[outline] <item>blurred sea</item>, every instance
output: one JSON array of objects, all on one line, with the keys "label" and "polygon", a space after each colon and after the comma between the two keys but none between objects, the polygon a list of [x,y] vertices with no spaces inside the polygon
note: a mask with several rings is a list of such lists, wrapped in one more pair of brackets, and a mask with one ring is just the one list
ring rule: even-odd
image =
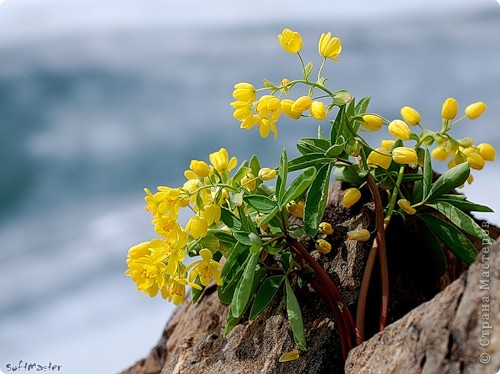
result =
[{"label": "blurred sea", "polygon": [[[190,159],[207,159],[207,155],[222,146],[243,160],[257,151],[266,165],[275,166],[282,146],[292,147],[297,137],[316,134],[316,123],[305,121],[279,123],[280,139],[260,139],[256,131],[244,132],[233,119],[229,105],[233,83],[244,81],[259,84],[264,76],[274,82],[300,75],[298,61],[280,49],[275,36],[286,26],[302,32],[305,59],[316,59],[316,41],[322,32],[331,31],[342,38],[344,47],[340,63],[326,65],[332,89],[348,88],[355,97],[373,96],[371,110],[392,119],[398,117],[401,106],[410,105],[418,109],[431,127],[438,128],[441,103],[450,95],[457,98],[462,107],[479,99],[490,105],[483,118],[457,126],[457,136],[472,136],[477,143],[488,142],[500,149],[500,47],[500,8],[493,0],[475,3],[445,1],[451,7],[430,8],[431,0],[420,7],[395,9],[385,0],[381,9],[351,6],[339,14],[325,1],[319,2],[325,9],[317,19],[312,11],[279,14],[279,5],[272,7],[268,16],[257,20],[249,7],[227,8],[219,1],[215,1],[219,19],[204,17],[211,6],[204,4],[192,15],[187,4],[152,1],[149,6],[130,1],[120,8],[115,1],[108,1],[104,9],[95,1],[77,1],[74,8],[54,0],[43,6],[35,1],[6,1],[0,8],[0,287],[0,370],[19,361],[59,363],[66,373],[116,373],[149,352],[173,308],[164,300],[142,297],[124,274],[127,248],[155,236],[143,206],[143,187],[154,188],[158,185],[179,185]],[[500,170],[498,164],[488,164],[484,171],[475,173],[475,183],[464,190],[472,200],[500,210],[500,203],[494,192]],[[484,216],[499,225],[498,214]],[[173,3],[179,16],[168,15]],[[377,142],[386,134],[369,134]]]}]

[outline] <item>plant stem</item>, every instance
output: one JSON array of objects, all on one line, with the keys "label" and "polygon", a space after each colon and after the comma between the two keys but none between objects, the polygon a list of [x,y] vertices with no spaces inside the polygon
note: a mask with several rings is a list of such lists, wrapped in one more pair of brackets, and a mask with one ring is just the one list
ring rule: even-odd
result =
[{"label": "plant stem", "polygon": [[[309,265],[314,271],[322,288],[327,300],[330,304],[334,312],[338,327],[343,349],[343,353],[344,361],[347,356],[348,351],[354,347],[353,339],[354,331],[354,323],[347,306],[340,293],[337,287],[325,271],[313,258],[300,242],[293,238],[287,236],[287,240],[295,254]],[[340,302],[343,306],[342,310],[340,310],[338,303]]]}]

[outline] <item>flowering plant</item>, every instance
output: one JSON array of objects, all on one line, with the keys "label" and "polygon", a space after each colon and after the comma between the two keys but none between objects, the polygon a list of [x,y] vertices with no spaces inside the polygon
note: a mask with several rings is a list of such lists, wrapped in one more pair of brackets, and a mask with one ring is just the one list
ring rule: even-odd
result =
[{"label": "flowering plant", "polygon": [[[183,302],[188,284],[192,289],[192,298],[195,302],[212,279],[217,285],[220,301],[230,305],[226,325],[226,333],[243,320],[255,318],[264,312],[278,295],[283,298],[297,347],[303,350],[306,346],[300,307],[294,292],[294,287],[308,283],[326,300],[335,315],[344,359],[352,347],[364,341],[364,315],[370,277],[377,255],[380,261],[382,303],[379,327],[386,326],[389,292],[385,231],[394,215],[411,216],[417,223],[442,273],[446,272],[445,247],[467,264],[474,262],[477,252],[469,237],[475,237],[487,243],[492,241],[468,214],[472,211],[491,212],[490,208],[468,201],[465,196],[449,193],[466,182],[472,183],[471,169],[479,170],[496,156],[494,147],[485,143],[475,146],[470,138],[455,139],[450,131],[465,119],[476,120],[487,107],[481,101],[467,106],[464,115],[458,119],[458,102],[451,97],[444,101],[441,112],[442,125],[440,130],[424,129],[421,115],[414,108],[406,106],[401,109],[401,119],[390,120],[368,111],[369,97],[356,101],[347,90],[331,91],[326,85],[327,79],[321,75],[327,60],[336,61],[342,50],[341,41],[330,33],[321,35],[317,48],[322,61],[315,80],[310,78],[315,65],[311,62],[305,64],[301,55],[302,39],[299,33],[286,29],[277,38],[285,51],[298,56],[302,69],[302,77],[294,80],[283,79],[278,85],[264,79],[264,87],[257,89],[250,83],[239,83],[234,86],[234,116],[245,130],[256,128],[264,139],[272,133],[278,138],[278,122],[282,114],[294,120],[309,117],[323,125],[331,114],[328,134],[319,125],[317,136],[298,139],[297,146],[301,156],[290,160],[284,148],[277,168],[262,167],[257,154],[241,164],[223,148],[209,155],[209,162],[193,159],[185,172],[186,182],[179,188],[159,186],[154,193],[146,189],[146,209],[152,213],[154,229],[158,237],[129,249],[127,273],[141,291],[152,296],[159,294],[176,304]],[[350,185],[343,197],[344,208],[351,208],[369,189],[375,205],[376,233],[361,229],[348,232],[348,240],[373,241],[361,287],[355,319],[350,313],[336,284],[298,239],[305,236],[313,238],[318,251],[326,256],[332,250],[328,238],[336,229],[323,220],[331,177]],[[393,139],[383,140],[380,147],[372,147],[359,132],[381,130],[385,125]],[[435,178],[432,167],[432,158],[441,161],[449,160],[447,173]],[[181,207],[194,213],[184,228],[179,224],[178,217]],[[308,94],[294,99],[290,98],[296,85],[308,87]],[[187,265],[183,262],[186,256],[202,258]],[[297,358],[297,354],[286,354],[282,360]],[[292,172],[301,172],[290,182]]]}]

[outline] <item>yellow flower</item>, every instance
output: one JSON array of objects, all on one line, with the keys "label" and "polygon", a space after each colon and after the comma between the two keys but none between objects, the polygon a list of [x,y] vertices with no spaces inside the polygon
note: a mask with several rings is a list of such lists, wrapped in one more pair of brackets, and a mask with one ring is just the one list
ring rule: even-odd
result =
[{"label": "yellow flower", "polygon": [[481,102],[476,102],[466,107],[465,112],[466,116],[470,119],[475,119],[482,115],[484,111],[485,111],[487,107],[485,103]]},{"label": "yellow flower", "polygon": [[294,216],[300,218],[304,218],[304,206],[303,202],[299,202],[297,203],[293,200],[286,205],[286,207],[287,211]]},{"label": "yellow flower", "polygon": [[388,169],[391,164],[392,161],[390,153],[387,149],[380,147],[381,148],[377,148],[368,155],[367,162],[368,166],[375,167],[380,167],[384,169]]},{"label": "yellow flower", "polygon": [[262,117],[266,117],[272,112],[277,111],[281,109],[281,104],[280,100],[276,97],[272,95],[265,95],[261,97],[257,103],[257,110]]},{"label": "yellow flower", "polygon": [[331,38],[331,32],[327,33],[327,34],[323,33],[320,38],[318,45],[318,51],[321,56],[325,58],[329,58],[336,62],[338,61],[334,59],[341,53],[342,49],[341,41],[338,37]]},{"label": "yellow flower", "polygon": [[401,109],[401,114],[403,118],[406,122],[412,126],[416,126],[421,121],[421,117],[418,111],[411,107],[407,106],[406,106]]},{"label": "yellow flower", "polygon": [[469,163],[470,167],[476,170],[482,170],[485,164],[485,161],[481,155],[477,153],[471,153],[467,155],[467,162]]},{"label": "yellow flower", "polygon": [[255,176],[251,173],[247,173],[241,180],[241,186],[245,188],[250,191],[254,191],[256,188],[256,180]]},{"label": "yellow flower", "polygon": [[457,114],[458,110],[458,102],[453,98],[447,98],[443,104],[442,108],[442,112],[441,114],[443,119],[445,119],[450,120],[455,118]]},{"label": "yellow flower", "polygon": [[396,147],[392,152],[392,157],[395,162],[399,164],[417,164],[418,162],[418,158],[417,153],[414,149],[405,147]]},{"label": "yellow flower", "polygon": [[150,253],[149,246],[149,242],[143,242],[139,244],[130,248],[128,252],[128,258],[132,260],[136,260],[140,258],[145,256]]},{"label": "yellow flower", "polygon": [[296,53],[300,51],[302,47],[302,39],[299,33],[291,30],[286,27],[282,32],[282,33],[278,35],[278,39],[280,44],[284,50],[290,53]]},{"label": "yellow flower", "polygon": [[206,219],[197,215],[193,216],[193,218],[192,216],[186,225],[186,231],[189,232],[194,239],[198,239],[198,238],[206,236],[208,228],[208,225]]},{"label": "yellow flower", "polygon": [[399,139],[404,140],[408,140],[410,139],[411,131],[408,126],[404,121],[400,120],[393,120],[389,125],[388,127],[388,131],[394,136]]},{"label": "yellow flower", "polygon": [[370,131],[378,131],[382,126],[384,122],[383,118],[377,115],[367,114],[363,116],[363,122],[361,122],[361,126],[366,129]]},{"label": "yellow flower", "polygon": [[294,103],[294,101],[289,99],[285,99],[281,101],[281,109],[289,118],[293,119],[297,119],[301,117],[302,113],[302,111],[292,111],[292,106]]},{"label": "yellow flower", "polygon": [[322,102],[317,101],[313,101],[311,104],[309,109],[312,117],[317,120],[323,120],[325,119],[327,115],[324,103]]},{"label": "yellow flower", "polygon": [[220,148],[220,150],[216,152],[210,154],[209,157],[210,161],[214,167],[218,172],[228,172],[236,166],[237,162],[236,156],[229,159],[228,151],[224,148]]},{"label": "yellow flower", "polygon": [[[204,161],[192,160],[190,164],[190,169],[195,173],[197,177],[202,177],[200,178],[206,177],[209,175],[210,171],[209,165],[205,162]],[[188,178],[191,179],[193,178]]]},{"label": "yellow flower", "polygon": [[168,215],[173,217],[177,217],[179,209],[181,204],[180,199],[180,190],[164,186],[158,186],[158,191],[154,194],[151,193],[149,189],[146,188],[145,191],[147,195],[145,198],[146,204],[146,210],[151,211],[154,218],[160,215]]},{"label": "yellow flower", "polygon": [[397,203],[400,208],[408,214],[410,215],[414,215],[416,213],[416,209],[412,207],[409,201],[405,199],[399,199]]},{"label": "yellow flower", "polygon": [[349,208],[358,202],[362,196],[360,191],[356,188],[349,188],[346,192],[343,197],[343,204],[345,208]]},{"label": "yellow flower", "polygon": [[177,238],[181,229],[181,228],[177,221],[169,216],[161,217],[155,218],[152,222],[155,232],[159,235],[167,239]]},{"label": "yellow flower", "polygon": [[449,153],[444,146],[439,146],[441,147],[436,147],[436,148],[432,150],[432,155],[436,160],[441,161],[445,161],[450,155]]},{"label": "yellow flower", "polygon": [[252,103],[256,98],[256,91],[253,85],[248,83],[242,82],[244,83],[239,83],[234,86],[233,96],[236,100],[241,101],[248,103]]},{"label": "yellow flower", "polygon": [[318,239],[315,243],[315,248],[321,253],[326,254],[330,253],[331,249],[331,244],[326,241],[327,240],[322,239]]},{"label": "yellow flower", "polygon": [[329,235],[333,234],[334,230],[330,223],[326,222],[321,222],[319,226],[319,232],[322,234]]},{"label": "yellow flower", "polygon": [[487,143],[482,143],[477,146],[478,150],[479,153],[484,160],[489,161],[494,161],[494,160],[496,156],[496,152],[495,148],[491,145]]},{"label": "yellow flower", "polygon": [[301,97],[300,97],[293,103],[291,108],[292,112],[301,112],[301,113],[309,109],[312,103],[312,99],[308,96],[303,96]]},{"label": "yellow flower", "polygon": [[265,181],[274,179],[276,176],[276,169],[265,168],[261,168],[258,173],[258,177],[262,180]]},{"label": "yellow flower", "polygon": [[167,273],[172,276],[176,275],[181,263],[185,258],[185,249],[189,235],[184,230],[180,230],[177,237],[167,240],[153,239],[150,243],[150,247],[152,254],[162,259],[167,261],[167,265],[166,269]]},{"label": "yellow flower", "polygon": [[184,301],[186,292],[185,291],[186,285],[189,285],[194,288],[201,290],[202,288],[198,285],[194,283],[188,282],[184,279],[180,278],[171,278],[167,281],[168,289],[168,296],[169,300],[173,302],[175,305],[179,305]]},{"label": "yellow flower", "polygon": [[381,143],[381,147],[387,150],[391,150],[390,149],[395,142],[394,140],[382,140]]},{"label": "yellow flower", "polygon": [[259,133],[262,138],[266,138],[269,136],[270,132],[273,132],[274,136],[274,140],[278,138],[278,132],[275,120],[265,118],[259,120],[258,125],[259,129]]},{"label": "yellow flower", "polygon": [[348,239],[353,240],[360,241],[364,242],[369,240],[370,238],[370,233],[368,230],[364,229],[361,229],[359,230],[348,231],[347,233],[348,237]]},{"label": "yellow flower", "polygon": [[203,286],[207,286],[213,277],[215,280],[217,285],[221,285],[222,283],[221,275],[222,265],[219,263],[213,260],[213,253],[208,249],[202,248],[199,253],[202,258],[203,259],[195,261],[187,266],[187,271],[191,270],[189,281],[193,282],[199,274],[200,282]]},{"label": "yellow flower", "polygon": [[213,223],[219,221],[221,216],[221,208],[218,204],[210,203],[205,205],[203,211],[199,213],[201,217],[203,217],[206,221],[208,226],[209,226]]},{"label": "yellow flower", "polygon": [[148,294],[152,297],[156,296],[159,290],[162,290],[162,296],[168,277],[166,270],[166,265],[162,262],[162,258],[157,255],[152,255],[149,250],[138,258],[132,257],[129,251],[129,258],[127,259],[128,269],[126,273],[132,280],[137,285],[137,289],[145,294]]}]

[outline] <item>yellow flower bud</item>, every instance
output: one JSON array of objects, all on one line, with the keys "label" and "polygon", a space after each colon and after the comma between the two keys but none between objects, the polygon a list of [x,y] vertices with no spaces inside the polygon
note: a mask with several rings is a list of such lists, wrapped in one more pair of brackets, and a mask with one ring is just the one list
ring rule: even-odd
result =
[{"label": "yellow flower bud", "polygon": [[394,140],[382,140],[381,143],[381,147],[387,150],[391,150],[390,149],[395,142]]},{"label": "yellow flower bud", "polygon": [[343,204],[345,208],[349,208],[358,202],[362,196],[360,191],[356,188],[349,188],[345,193],[343,197]]},{"label": "yellow flower bud", "polygon": [[467,182],[469,185],[473,183],[474,178],[473,177],[471,173],[467,179]]},{"label": "yellow flower bud", "polygon": [[191,217],[186,226],[186,231],[191,234],[194,239],[198,239],[198,238],[206,236],[208,228],[208,226],[207,221],[203,218],[197,215]]},{"label": "yellow flower bud", "polygon": [[323,57],[332,59],[332,60],[336,61],[335,59],[341,53],[342,49],[341,40],[336,37],[332,38],[330,32],[326,34],[323,33],[320,38],[318,45],[318,50],[319,54]]},{"label": "yellow flower bud", "polygon": [[487,107],[485,103],[481,102],[477,102],[472,104],[471,104],[465,109],[465,113],[468,118],[471,119],[475,119],[482,115],[484,111],[485,111]]},{"label": "yellow flower bud", "polygon": [[242,187],[243,187],[250,191],[254,191],[256,188],[256,180],[255,176],[251,173],[247,173],[241,180],[241,183]]},{"label": "yellow flower bud", "polygon": [[380,117],[376,115],[368,114],[364,115],[363,116],[363,122],[361,122],[361,126],[370,131],[375,131],[379,130],[382,126],[384,122],[384,120]]},{"label": "yellow flower bud", "polygon": [[364,229],[359,229],[361,230],[355,230],[347,232],[348,238],[348,239],[353,240],[360,241],[364,242],[369,240],[370,238],[370,233],[368,230]]},{"label": "yellow flower bud", "polygon": [[477,146],[479,153],[484,160],[489,161],[494,161],[496,154],[495,148],[491,145],[487,143],[482,143]]},{"label": "yellow flower bud", "polygon": [[261,97],[257,103],[257,107],[256,108],[259,113],[262,117],[266,117],[274,112],[278,112],[278,114],[281,110],[281,104],[280,100],[276,97],[272,95],[265,95]]},{"label": "yellow flower bud", "polygon": [[485,161],[481,155],[477,153],[470,153],[467,157],[467,162],[469,163],[470,167],[474,169],[479,170],[483,169],[484,165],[485,165]]},{"label": "yellow flower bud", "polygon": [[252,103],[256,98],[256,91],[253,85],[248,83],[242,82],[243,83],[239,83],[234,86],[233,97],[237,100],[242,101],[248,103]]},{"label": "yellow flower bud", "polygon": [[228,172],[236,166],[237,162],[236,156],[229,159],[228,151],[224,148],[220,148],[220,150],[209,155],[210,161],[214,167],[218,172],[222,172],[226,171]]},{"label": "yellow flower bud", "polygon": [[367,162],[368,166],[375,167],[380,167],[384,169],[388,169],[391,164],[392,161],[390,153],[387,149],[380,147],[381,148],[377,148],[368,155]]},{"label": "yellow flower bud", "polygon": [[450,169],[457,165],[455,159],[456,158],[452,158],[448,163],[447,165],[448,169]]},{"label": "yellow flower bud", "polygon": [[315,243],[315,248],[320,252],[324,254],[326,254],[330,253],[331,249],[331,244],[326,241],[327,240],[322,239],[318,239]]},{"label": "yellow flower bud", "polygon": [[432,155],[436,160],[441,161],[445,161],[449,156],[450,155],[446,148],[441,146],[442,147],[437,147],[432,151]]},{"label": "yellow flower bud", "polygon": [[401,109],[401,114],[403,118],[406,122],[412,126],[416,126],[421,121],[421,117],[418,111],[411,107],[407,106],[406,106]]},{"label": "yellow flower bud", "polygon": [[302,39],[300,34],[289,29],[285,28],[282,33],[278,35],[278,39],[280,44],[284,50],[290,53],[296,53],[300,51],[302,47]]},{"label": "yellow flower bud", "polygon": [[397,203],[400,208],[408,214],[410,215],[414,215],[416,213],[416,209],[412,207],[409,201],[405,199],[399,199]]},{"label": "yellow flower bud", "polygon": [[319,232],[322,234],[329,235],[333,234],[334,230],[330,223],[326,222],[321,222],[319,226]]},{"label": "yellow flower bud", "polygon": [[149,248],[149,242],[143,242],[134,246],[129,249],[128,254],[129,259],[136,260],[137,260],[142,257],[144,257],[151,252]]},{"label": "yellow flower bud", "polygon": [[404,121],[400,120],[394,120],[389,124],[388,129],[388,131],[395,137],[401,140],[409,140],[410,138],[411,131],[408,126]]},{"label": "yellow flower bud", "polygon": [[203,161],[193,160],[192,160],[190,164],[190,169],[199,177],[206,177],[209,175],[210,169],[207,163]]},{"label": "yellow flower bud", "polygon": [[397,147],[399,148],[395,148],[392,152],[392,158],[396,163],[405,165],[408,164],[417,164],[418,162],[418,158],[417,153],[414,149],[406,147]]},{"label": "yellow flower bud", "polygon": [[442,112],[441,114],[443,119],[445,119],[450,120],[455,118],[457,114],[458,110],[458,102],[453,98],[447,98],[443,104],[442,108]]},{"label": "yellow flower bud", "polygon": [[294,103],[294,101],[289,99],[285,99],[281,101],[281,110],[289,117],[293,119],[297,119],[301,117],[302,113],[302,111],[292,111],[292,106]]},{"label": "yellow flower bud", "polygon": [[262,213],[259,213],[255,218],[255,222],[257,226],[264,230],[267,230],[269,226],[268,222],[262,225],[261,226],[261,221],[264,216]]},{"label": "yellow flower bud", "polygon": [[324,103],[322,102],[317,101],[313,101],[311,104],[309,109],[312,117],[317,120],[323,120],[325,119],[327,115]]},{"label": "yellow flower bud", "polygon": [[312,99],[308,96],[303,96],[296,99],[291,108],[292,112],[303,112],[309,109],[312,103]]},{"label": "yellow flower bud", "polygon": [[275,169],[265,168],[261,168],[258,173],[258,177],[262,180],[271,180],[275,178],[276,176],[276,171]]},{"label": "yellow flower bud", "polygon": [[292,200],[286,206],[286,208],[288,212],[296,217],[300,218],[304,218],[304,206],[303,202],[296,203],[296,202]]}]

